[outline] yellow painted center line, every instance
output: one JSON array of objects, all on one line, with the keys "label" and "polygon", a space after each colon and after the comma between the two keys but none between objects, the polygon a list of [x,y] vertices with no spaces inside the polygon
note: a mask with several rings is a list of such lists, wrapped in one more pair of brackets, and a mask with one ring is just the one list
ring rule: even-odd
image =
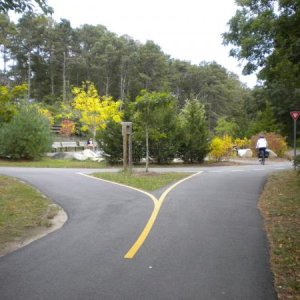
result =
[{"label": "yellow painted center line", "polygon": [[165,191],[163,193],[160,197],[155,204],[154,209],[145,227],[136,241],[133,245],[125,255],[124,258],[128,259],[132,259],[138,251],[143,244],[151,230],[153,226],[158,215],[160,209],[168,193],[178,185],[183,182],[203,172],[201,171],[200,171],[177,182],[171,186]]},{"label": "yellow painted center line", "polygon": [[151,198],[154,204],[154,208],[152,213],[146,225],[141,233],[135,242],[125,255],[124,258],[128,259],[132,259],[141,247],[146,239],[152,228],[154,224],[159,212],[162,205],[166,197],[170,191],[183,182],[195,176],[199,175],[203,171],[200,171],[189,176],[175,183],[163,192],[159,199],[158,199],[153,195],[143,190],[122,184],[106,180],[78,172],[77,174],[88,177],[93,179],[102,181],[121,186],[140,192],[146,195]]},{"label": "yellow painted center line", "polygon": [[80,175],[96,180],[97,180],[109,183],[124,187],[140,192],[146,195],[151,198],[155,205],[157,201],[158,202],[157,198],[151,194],[145,191],[134,187],[119,183],[103,179],[89,175],[79,172],[76,174]]}]

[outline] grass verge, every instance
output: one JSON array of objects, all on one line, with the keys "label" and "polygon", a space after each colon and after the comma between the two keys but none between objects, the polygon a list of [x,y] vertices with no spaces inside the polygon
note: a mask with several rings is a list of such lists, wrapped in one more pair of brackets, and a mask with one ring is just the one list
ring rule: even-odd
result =
[{"label": "grass verge", "polygon": [[4,176],[0,176],[0,250],[4,249],[7,243],[15,241],[22,237],[26,237],[30,229],[35,228],[40,226],[49,227],[51,226],[51,220],[58,212],[59,208],[51,203],[49,199],[45,198],[41,193],[26,184],[21,182],[14,178]]},{"label": "grass verge", "polygon": [[131,172],[133,173],[125,172],[119,172],[115,173],[94,173],[93,176],[103,179],[119,183],[141,189],[147,191],[153,191],[158,189],[172,182],[177,181],[190,175],[189,173],[184,173],[172,172],[168,173],[142,172]]},{"label": "grass verge", "polygon": [[59,159],[43,158],[42,160],[36,161],[12,161],[0,159],[0,168],[1,166],[12,167],[26,167],[47,168],[103,168],[107,166],[108,165],[104,162],[97,162],[89,160],[83,161],[76,160],[70,159]]},{"label": "grass verge", "polygon": [[275,285],[278,295],[278,299],[300,299],[300,219],[300,176],[294,171],[282,171],[274,174],[270,176],[259,201],[259,208],[265,220],[265,226],[270,245],[271,257],[271,265],[275,280]]}]

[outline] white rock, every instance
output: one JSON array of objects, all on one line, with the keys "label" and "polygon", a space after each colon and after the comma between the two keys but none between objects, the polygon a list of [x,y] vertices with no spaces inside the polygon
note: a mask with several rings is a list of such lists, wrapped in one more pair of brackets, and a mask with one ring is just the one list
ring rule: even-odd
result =
[{"label": "white rock", "polygon": [[97,161],[99,162],[104,160],[103,156],[102,158],[102,153],[99,151],[96,152],[89,149],[86,149],[80,152],[75,152],[73,155],[73,157],[74,159],[83,161],[89,159],[94,160],[92,161]]},{"label": "white rock", "polygon": [[88,159],[86,156],[84,156],[81,152],[77,152],[73,154],[73,158],[77,160],[84,161]]},{"label": "white rock", "polygon": [[238,149],[238,156],[243,157],[248,157],[248,158],[253,156],[253,153],[251,149]]}]

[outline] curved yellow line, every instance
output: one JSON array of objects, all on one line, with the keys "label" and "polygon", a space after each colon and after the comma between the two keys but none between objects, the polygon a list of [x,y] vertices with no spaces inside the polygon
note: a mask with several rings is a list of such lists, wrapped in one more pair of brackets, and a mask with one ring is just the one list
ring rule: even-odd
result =
[{"label": "curved yellow line", "polygon": [[157,202],[154,207],[154,209],[146,225],[140,235],[136,241],[128,251],[125,255],[124,258],[128,259],[132,259],[143,244],[151,230],[159,212],[161,205],[161,204]]},{"label": "curved yellow line", "polygon": [[93,179],[101,181],[106,182],[120,186],[128,188],[142,193],[146,195],[151,198],[155,206],[158,201],[156,197],[149,193],[145,191],[134,187],[119,183],[111,181],[104,179],[99,178],[94,176],[89,175],[79,172],[77,174]]},{"label": "curved yellow line", "polygon": [[132,259],[138,251],[146,239],[152,228],[156,219],[160,209],[168,193],[178,185],[183,182],[203,172],[201,171],[200,171],[177,182],[171,186],[166,190],[163,193],[160,197],[158,201],[155,205],[154,209],[145,227],[136,241],[133,245],[125,255],[124,258],[128,259]]},{"label": "curved yellow line", "polygon": [[143,190],[122,184],[107,180],[95,177],[82,173],[78,172],[77,174],[88,177],[93,179],[102,181],[114,184],[120,186],[132,189],[133,190],[140,192],[150,197],[152,200],[154,204],[154,208],[152,213],[146,225],[136,241],[135,242],[125,255],[124,258],[128,259],[132,259],[138,251],[143,244],[151,230],[154,224],[159,212],[162,205],[168,193],[178,185],[187,180],[203,172],[201,171],[200,171],[185,178],[177,182],[171,186],[163,192],[159,199],[156,198],[156,197],[149,193]]}]

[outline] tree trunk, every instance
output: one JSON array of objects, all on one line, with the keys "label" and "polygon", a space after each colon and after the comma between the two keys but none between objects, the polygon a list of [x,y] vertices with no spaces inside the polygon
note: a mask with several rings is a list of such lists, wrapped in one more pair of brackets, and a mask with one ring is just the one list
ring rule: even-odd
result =
[{"label": "tree trunk", "polygon": [[28,101],[30,100],[31,86],[31,53],[29,50],[28,55],[28,88],[27,95]]},{"label": "tree trunk", "polygon": [[8,83],[7,72],[7,60],[8,62],[7,55],[7,49],[4,44],[3,47],[3,75],[4,75],[2,80],[1,83],[1,84],[6,85]]},{"label": "tree trunk", "polygon": [[51,88],[50,86],[51,90],[51,96],[54,96],[54,69],[53,62],[54,60],[53,55],[54,57],[53,53],[54,51],[52,46],[52,48],[50,54],[50,80]]},{"label": "tree trunk", "polygon": [[149,162],[149,135],[148,126],[146,126],[146,172],[148,172]]},{"label": "tree trunk", "polygon": [[120,78],[120,97],[123,102],[125,98],[125,87],[126,79],[126,75],[121,75]]},{"label": "tree trunk", "polygon": [[110,85],[109,81],[109,77],[107,75],[106,80],[106,92],[105,93],[107,98],[109,94],[109,83]]},{"label": "tree trunk", "polygon": [[66,100],[66,55],[64,51],[63,56],[63,102],[67,101]]}]

